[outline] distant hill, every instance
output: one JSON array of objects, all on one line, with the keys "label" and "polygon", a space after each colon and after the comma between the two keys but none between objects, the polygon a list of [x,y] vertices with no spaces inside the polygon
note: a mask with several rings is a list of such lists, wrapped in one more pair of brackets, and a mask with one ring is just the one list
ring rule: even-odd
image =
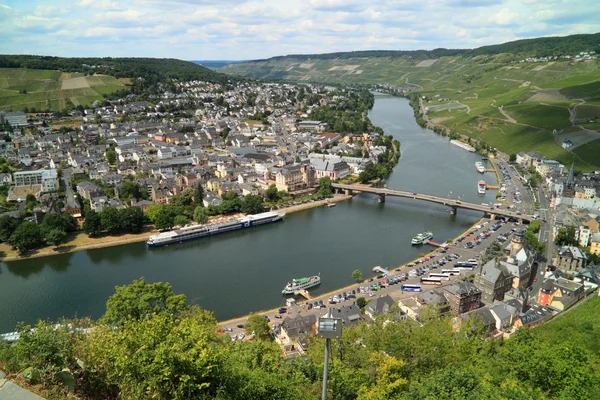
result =
[{"label": "distant hill", "polygon": [[285,80],[296,82],[338,83],[349,85],[381,85],[382,90],[424,96],[430,125],[438,130],[459,133],[482,141],[507,153],[534,151],[569,166],[573,160],[580,170],[600,170],[600,66],[597,57],[600,52],[600,33],[595,34],[529,39],[471,49],[445,49],[406,51],[366,51],[305,55],[292,55],[227,65],[217,71],[256,78]]},{"label": "distant hill", "polygon": [[213,69],[213,70],[227,65],[246,62],[247,61],[239,60],[192,60],[189,62],[192,62],[196,64],[201,65],[207,68]]}]

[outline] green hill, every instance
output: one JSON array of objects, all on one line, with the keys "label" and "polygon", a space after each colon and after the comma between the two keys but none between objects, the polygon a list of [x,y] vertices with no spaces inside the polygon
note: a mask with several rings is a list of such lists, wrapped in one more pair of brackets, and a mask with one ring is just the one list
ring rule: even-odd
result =
[{"label": "green hill", "polygon": [[96,100],[103,100],[105,95],[116,93],[121,96],[131,90],[138,93],[149,90],[159,82],[164,82],[172,78],[184,80],[202,80],[212,82],[225,83],[232,78],[191,62],[173,59],[137,58],[71,58],[17,55],[0,55],[0,110],[20,110],[27,109],[59,111],[71,105],[90,105]]},{"label": "green hill", "polygon": [[[574,160],[579,170],[594,170],[600,168],[600,157],[587,149],[587,143],[597,146],[594,141],[600,138],[600,74],[598,59],[578,60],[574,57],[582,52],[600,53],[600,33],[591,35],[576,35],[564,37],[531,39],[466,50],[439,49],[428,51],[366,51],[312,55],[293,55],[228,65],[217,70],[221,72],[266,79],[282,79],[301,83],[315,82],[335,84],[364,85],[384,84],[405,89],[426,97],[425,105],[432,123],[485,142],[505,152],[534,151],[568,165]],[[560,145],[568,138],[574,146],[566,150]],[[529,57],[546,59],[526,61]]]}]

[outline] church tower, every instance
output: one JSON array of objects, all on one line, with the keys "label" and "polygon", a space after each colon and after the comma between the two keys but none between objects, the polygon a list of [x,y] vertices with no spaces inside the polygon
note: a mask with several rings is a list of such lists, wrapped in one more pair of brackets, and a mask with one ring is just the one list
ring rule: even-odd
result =
[{"label": "church tower", "polygon": [[510,256],[513,257],[523,248],[524,239],[524,235],[523,231],[516,231],[513,236],[511,243]]}]

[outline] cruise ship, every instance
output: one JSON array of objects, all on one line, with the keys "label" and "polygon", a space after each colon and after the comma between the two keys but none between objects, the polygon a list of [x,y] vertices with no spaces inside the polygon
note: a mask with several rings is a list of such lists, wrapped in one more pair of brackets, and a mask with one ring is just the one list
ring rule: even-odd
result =
[{"label": "cruise ship", "polygon": [[423,232],[425,233],[421,233],[416,236],[411,240],[411,244],[416,245],[421,244],[425,241],[432,238],[434,236],[432,232]]},{"label": "cruise ship", "polygon": [[478,172],[483,174],[485,171],[486,170],[482,162],[478,161],[474,163],[476,164],[475,165],[476,169]]},{"label": "cruise ship", "polygon": [[476,149],[468,144],[458,140],[454,140],[454,139],[449,142],[461,148],[470,152],[475,152],[476,150]]},{"label": "cruise ship", "polygon": [[486,192],[487,186],[485,181],[481,180],[478,183],[478,193],[481,194],[485,194]]},{"label": "cruise ship", "polygon": [[276,222],[282,219],[286,215],[283,213],[271,212],[259,213],[261,214],[249,215],[238,218],[233,218],[222,222],[207,224],[192,225],[150,236],[147,242],[148,247],[158,247],[197,239],[222,233],[244,229]]},{"label": "cruise ship", "polygon": [[301,290],[310,288],[316,286],[320,284],[320,277],[319,275],[313,276],[306,278],[293,279],[291,283],[288,283],[282,291],[282,294],[294,294]]}]

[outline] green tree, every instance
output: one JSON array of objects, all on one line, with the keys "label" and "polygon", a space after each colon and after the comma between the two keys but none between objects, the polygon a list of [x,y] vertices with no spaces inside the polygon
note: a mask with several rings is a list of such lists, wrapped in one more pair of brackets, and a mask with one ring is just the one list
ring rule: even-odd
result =
[{"label": "green tree", "polygon": [[47,244],[55,246],[59,246],[59,245],[64,243],[66,240],[67,235],[65,231],[59,228],[55,228],[48,231],[44,234],[44,238]]},{"label": "green tree", "polygon": [[85,220],[83,225],[83,229],[86,234],[91,237],[97,236],[102,231],[102,227],[101,216],[95,210],[91,210],[86,213]]},{"label": "green tree", "polygon": [[159,230],[170,229],[176,224],[174,220],[176,215],[173,208],[165,205],[158,210],[155,216],[154,221],[155,227]]},{"label": "green tree", "polygon": [[267,201],[272,202],[277,202],[280,198],[279,193],[275,184],[273,184],[269,186],[265,192],[265,197]]},{"label": "green tree", "polygon": [[116,162],[118,158],[118,155],[114,149],[110,149],[106,151],[105,155],[106,159],[109,164],[114,165]]},{"label": "green tree", "polygon": [[362,272],[359,270],[357,269],[352,272],[352,279],[357,282],[360,282],[362,279]]},{"label": "green tree", "polygon": [[144,215],[141,207],[133,206],[118,210],[119,219],[120,223],[119,224],[121,230],[125,232],[132,233],[137,233],[141,232],[144,224]]},{"label": "green tree", "polygon": [[18,249],[21,254],[27,251],[38,247],[43,244],[43,237],[40,227],[34,222],[26,221],[19,225],[15,230],[9,239],[9,244],[11,244],[14,249]]},{"label": "green tree", "polygon": [[356,301],[357,306],[362,309],[367,305],[367,300],[363,297],[358,297]]},{"label": "green tree", "polygon": [[515,163],[517,159],[517,155],[515,153],[511,153],[513,154],[510,154],[509,159],[509,163]]},{"label": "green tree", "polygon": [[194,203],[194,193],[192,189],[190,188],[185,188],[179,195],[174,197],[171,202],[172,206],[187,207],[192,206]]},{"label": "green tree", "polygon": [[115,287],[115,293],[108,300],[106,306],[106,312],[101,320],[114,324],[121,324],[128,320],[136,320],[143,319],[153,314],[167,315],[171,317],[176,317],[186,310],[186,297],[182,294],[175,295],[170,284],[162,282],[152,283],[146,283],[143,277],[129,285]]},{"label": "green tree", "polygon": [[188,217],[184,215],[176,215],[174,219],[174,225],[177,226],[182,226],[187,225],[190,221]]},{"label": "green tree", "polygon": [[207,212],[205,208],[201,206],[197,206],[194,211],[193,218],[195,221],[199,223],[204,224],[208,222],[208,217]]},{"label": "green tree", "polygon": [[501,258],[505,255],[503,246],[499,241],[494,241],[487,247],[481,259],[481,264],[484,265],[489,261],[496,258]]},{"label": "green tree", "polygon": [[268,321],[262,315],[258,314],[251,314],[248,318],[244,327],[247,335],[254,333],[256,338],[265,339],[269,338],[269,335],[271,330]]},{"label": "green tree", "polygon": [[258,195],[249,194],[244,197],[242,202],[241,211],[248,214],[254,214],[261,213],[264,209],[263,201],[262,197]]},{"label": "green tree", "polygon": [[318,195],[325,197],[329,197],[333,194],[333,190],[332,183],[330,177],[322,177],[324,178],[320,178],[319,183]]},{"label": "green tree", "polygon": [[144,198],[144,192],[147,198],[147,194],[145,191],[141,190],[140,186],[135,183],[136,182],[125,180],[121,185],[119,189],[119,197],[124,200],[139,199],[137,200]]},{"label": "green tree", "polygon": [[575,235],[575,227],[571,225],[567,225],[569,226],[559,228],[559,229],[555,238],[555,244],[559,246],[563,246],[576,245],[577,243]]},{"label": "green tree", "polygon": [[202,207],[204,206],[203,201],[204,195],[204,191],[202,185],[198,183],[193,192],[193,197],[194,205]]},{"label": "green tree", "polygon": [[41,226],[42,231],[48,231],[56,229],[62,230],[66,232],[71,232],[75,231],[77,227],[77,223],[75,219],[71,214],[64,212],[60,213],[49,213],[45,215],[42,221]]},{"label": "green tree", "polygon": [[102,228],[108,232],[112,234],[118,232],[121,228],[121,223],[119,210],[113,207],[104,207],[100,213],[100,217]]},{"label": "green tree", "polygon": [[21,220],[8,216],[0,216],[0,241],[4,242],[8,241],[10,237],[21,223]]},{"label": "green tree", "polygon": [[538,184],[537,176],[533,175],[529,178],[528,182],[529,184],[532,188],[536,188]]}]

